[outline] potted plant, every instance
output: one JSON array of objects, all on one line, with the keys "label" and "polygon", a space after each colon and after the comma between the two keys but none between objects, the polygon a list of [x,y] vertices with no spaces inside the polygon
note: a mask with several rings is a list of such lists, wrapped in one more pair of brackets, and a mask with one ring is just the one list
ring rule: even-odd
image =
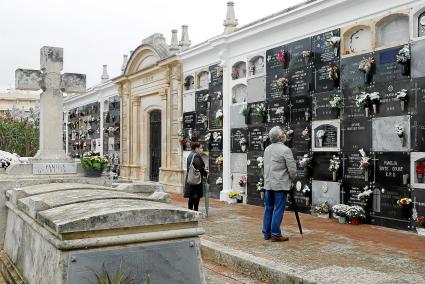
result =
[{"label": "potted plant", "polygon": [[217,110],[215,117],[216,117],[215,124],[216,122],[216,126],[220,128],[222,126],[223,118],[223,113],[221,109]]},{"label": "potted plant", "polygon": [[323,203],[314,207],[314,211],[319,218],[329,219],[329,214],[330,216],[331,209],[330,205],[326,202]]},{"label": "potted plant", "polygon": [[81,160],[82,166],[87,177],[100,177],[103,171],[109,167],[109,162],[107,158],[103,156],[100,155],[100,153],[87,152],[83,154],[83,158]]},{"label": "potted plant", "polygon": [[366,218],[365,212],[363,208],[359,206],[350,206],[346,213],[347,217],[352,225],[358,225],[360,224],[362,219]]},{"label": "potted plant", "polygon": [[363,58],[358,67],[358,70],[364,73],[364,78],[365,84],[370,84],[372,80],[372,75],[375,62],[374,58],[373,57],[369,57],[367,58]]},{"label": "potted plant", "polygon": [[261,103],[256,106],[256,111],[258,115],[262,118],[262,122],[265,123],[267,122],[267,109],[265,104],[263,103]]},{"label": "potted plant", "polygon": [[325,130],[319,130],[316,132],[316,136],[318,139],[319,144],[318,147],[323,147],[323,141],[326,135],[326,134]]},{"label": "potted plant", "polygon": [[419,183],[423,183],[423,179],[425,170],[425,165],[423,164],[420,164],[416,165],[416,172],[417,182]]},{"label": "potted plant", "polygon": [[252,109],[251,109],[250,105],[247,104],[241,109],[240,114],[242,114],[245,118],[245,124],[248,125],[250,124],[250,117]]},{"label": "potted plant", "polygon": [[328,78],[334,82],[334,86],[337,87],[339,86],[339,69],[337,65],[333,64],[329,66],[327,70],[328,74]]},{"label": "potted plant", "polygon": [[365,112],[365,116],[368,117],[369,117],[369,110],[370,102],[370,98],[368,93],[363,92],[359,95],[356,95],[355,102],[356,100],[356,106],[359,108],[363,108]]},{"label": "potted plant", "polygon": [[283,78],[279,78],[275,83],[277,88],[281,91],[282,91],[282,94],[285,94],[287,89],[289,85],[289,79],[285,78],[287,77],[281,77]]},{"label": "potted plant", "polygon": [[367,156],[365,151],[363,150],[365,149],[361,149],[359,150],[361,157],[361,159],[359,168],[362,169],[364,176],[366,182],[368,182],[369,172],[369,164],[370,158]]},{"label": "potted plant", "polygon": [[404,127],[402,125],[398,124],[394,125],[395,131],[400,140],[402,148],[404,145]]},{"label": "potted plant", "polygon": [[425,216],[418,216],[415,221],[416,227],[417,232],[419,236],[424,236],[425,238]]},{"label": "potted plant", "polygon": [[370,94],[369,97],[372,104],[374,113],[377,114],[377,106],[380,102],[380,98],[381,99],[379,95],[379,92],[374,92]]},{"label": "potted plant", "polygon": [[338,110],[337,111],[337,115],[339,118],[340,114],[340,110],[344,107],[344,103],[340,95],[338,94],[331,94],[330,97],[329,104],[330,102],[331,108]]},{"label": "potted plant", "polygon": [[244,175],[242,175],[239,179],[239,186],[243,188],[246,186],[247,181],[247,177]]},{"label": "potted plant", "polygon": [[334,51],[334,56],[337,57],[338,57],[339,51],[340,42],[341,38],[337,36],[333,36],[328,39],[327,40],[327,44],[332,47],[333,47]]},{"label": "potted plant", "polygon": [[403,75],[405,76],[409,76],[410,74],[410,64],[411,58],[410,49],[408,45],[405,45],[399,52],[396,58],[397,63],[403,65]]},{"label": "potted plant", "polygon": [[400,102],[401,109],[404,113],[405,109],[405,106],[408,99],[408,91],[405,89],[400,90],[402,91],[397,92],[397,96],[396,97]]},{"label": "potted plant", "polygon": [[407,197],[401,197],[397,202],[398,206],[402,209],[402,213],[403,217],[408,218],[409,218],[412,216],[412,212],[413,204],[412,199]]},{"label": "potted plant", "polygon": [[333,181],[335,182],[337,179],[337,174],[339,170],[341,161],[340,162],[340,158],[337,156],[333,155],[333,156],[330,160],[330,164],[329,169],[332,173]]},{"label": "potted plant", "polygon": [[332,207],[332,211],[334,215],[339,220],[337,221],[341,224],[345,224],[347,222],[346,218],[347,216],[347,212],[350,206],[343,204],[337,204]]}]

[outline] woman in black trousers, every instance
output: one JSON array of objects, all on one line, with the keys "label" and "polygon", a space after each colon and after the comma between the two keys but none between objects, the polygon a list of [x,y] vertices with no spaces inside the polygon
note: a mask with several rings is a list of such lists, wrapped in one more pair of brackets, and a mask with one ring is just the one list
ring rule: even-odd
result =
[{"label": "woman in black trousers", "polygon": [[[187,174],[186,174],[184,194],[184,198],[189,198],[188,203],[188,208],[195,211],[198,211],[199,204],[200,200],[203,196],[203,191],[202,182],[198,185],[189,185],[187,182]],[[193,165],[195,169],[200,171],[202,177],[206,177],[208,173],[205,169],[205,165],[203,160],[200,154],[203,152],[202,145],[198,142],[192,142],[191,145],[192,152],[189,155],[187,159],[187,171],[188,173],[193,157]]]}]

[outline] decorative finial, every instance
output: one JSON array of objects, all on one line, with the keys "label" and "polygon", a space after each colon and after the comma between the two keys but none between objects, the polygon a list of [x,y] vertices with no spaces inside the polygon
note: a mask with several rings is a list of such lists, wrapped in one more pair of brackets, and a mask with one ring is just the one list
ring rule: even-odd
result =
[{"label": "decorative finial", "polygon": [[122,73],[124,72],[127,65],[128,60],[128,56],[129,55],[125,54],[123,56],[123,62],[121,68]]},{"label": "decorative finial", "polygon": [[103,70],[101,78],[101,82],[103,83],[109,80],[109,76],[107,70],[107,65],[103,65]]},{"label": "decorative finial", "polygon": [[224,30],[224,34],[228,34],[233,32],[238,24],[238,20],[236,19],[235,18],[234,6],[234,2],[230,1],[228,2],[227,3],[227,12],[226,19],[223,24],[225,28]]},{"label": "decorative finial", "polygon": [[187,25],[183,25],[182,28],[182,35],[181,40],[179,44],[182,50],[188,49],[191,44],[191,40],[190,42],[188,32],[188,27]]},{"label": "decorative finial", "polygon": [[172,34],[170,46],[170,52],[175,52],[179,51],[179,47],[177,34],[177,30],[176,29],[172,29],[174,30],[171,30]]}]

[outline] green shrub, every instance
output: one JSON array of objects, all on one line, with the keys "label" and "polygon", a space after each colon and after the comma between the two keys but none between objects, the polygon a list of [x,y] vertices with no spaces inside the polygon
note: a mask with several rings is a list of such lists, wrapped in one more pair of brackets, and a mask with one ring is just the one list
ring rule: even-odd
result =
[{"label": "green shrub", "polygon": [[13,153],[14,152],[23,157],[31,157],[35,155],[39,147],[39,130],[25,120],[21,121],[14,120],[9,116],[0,116],[0,149],[4,151]]}]

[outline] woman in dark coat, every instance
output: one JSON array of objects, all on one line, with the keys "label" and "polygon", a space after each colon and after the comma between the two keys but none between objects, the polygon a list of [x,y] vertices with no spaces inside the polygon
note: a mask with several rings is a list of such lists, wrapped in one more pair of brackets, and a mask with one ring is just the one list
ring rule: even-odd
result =
[{"label": "woman in dark coat", "polygon": [[[195,211],[198,211],[199,204],[200,200],[203,196],[203,189],[202,182],[198,185],[189,185],[187,182],[187,175],[186,173],[184,194],[184,198],[189,198],[188,203],[188,208]],[[192,151],[189,155],[187,159],[187,171],[188,173],[193,157],[193,165],[195,169],[200,171],[202,177],[206,177],[208,173],[205,169],[205,165],[203,160],[200,154],[203,151],[202,146],[199,142],[192,142],[191,147]]]}]

